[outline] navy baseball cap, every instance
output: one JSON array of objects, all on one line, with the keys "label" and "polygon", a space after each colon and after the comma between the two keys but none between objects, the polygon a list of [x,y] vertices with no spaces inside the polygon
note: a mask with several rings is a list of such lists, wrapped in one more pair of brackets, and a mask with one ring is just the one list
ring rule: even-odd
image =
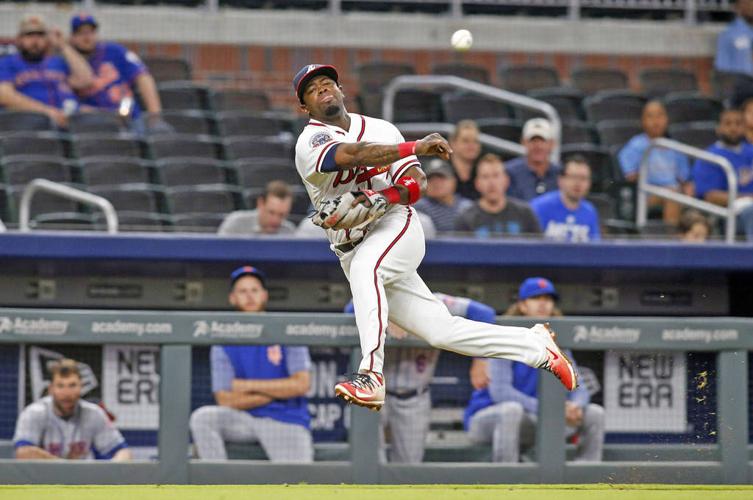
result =
[{"label": "navy baseball cap", "polygon": [[303,103],[302,95],[307,83],[316,76],[321,75],[325,75],[333,79],[337,84],[339,77],[336,68],[330,65],[313,64],[309,64],[300,69],[296,74],[293,80],[293,84],[294,90],[300,102]]},{"label": "navy baseball cap", "polygon": [[266,276],[264,272],[257,268],[249,265],[245,265],[238,268],[233,271],[230,276],[231,280],[230,287],[232,288],[239,279],[244,276],[253,276],[257,278],[261,283],[264,288],[266,288]]},{"label": "navy baseball cap", "polygon": [[529,298],[545,295],[552,295],[556,301],[558,299],[558,295],[552,282],[546,278],[540,277],[532,277],[525,280],[520,286],[518,294],[518,300],[525,300]]},{"label": "navy baseball cap", "polygon": [[74,16],[71,20],[71,32],[74,33],[82,26],[86,25],[90,25],[95,28],[99,27],[93,15],[84,13],[79,14]]}]

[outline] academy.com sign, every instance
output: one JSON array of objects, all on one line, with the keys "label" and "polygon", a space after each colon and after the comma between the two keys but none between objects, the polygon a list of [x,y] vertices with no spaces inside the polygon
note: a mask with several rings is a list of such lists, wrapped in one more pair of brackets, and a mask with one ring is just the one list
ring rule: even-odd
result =
[{"label": "academy.com sign", "polygon": [[242,339],[253,339],[258,338],[263,334],[264,325],[253,323],[245,323],[237,321],[233,322],[211,321],[200,320],[194,322],[194,328],[193,337],[227,338]]},{"label": "academy.com sign", "polygon": [[640,339],[641,334],[641,330],[636,328],[624,328],[615,326],[609,327],[601,327],[593,325],[589,326],[583,325],[577,325],[573,327],[574,335],[574,343],[608,343],[631,344],[637,343]]},{"label": "academy.com sign", "polygon": [[340,325],[313,323],[303,324],[288,324],[285,330],[285,334],[291,336],[310,336],[335,338],[340,337],[350,337],[358,335],[357,327],[353,325]]},{"label": "academy.com sign", "polygon": [[666,329],[662,330],[662,340],[667,341],[701,342],[710,343],[714,341],[736,341],[739,337],[739,332],[735,329],[702,329],[682,328],[680,329]]},{"label": "academy.com sign", "polygon": [[0,334],[7,333],[22,335],[47,335],[52,336],[65,335],[69,327],[69,322],[64,320],[50,320],[43,318],[33,318],[35,319],[26,318],[1,316],[0,319]]},{"label": "academy.com sign", "polygon": [[173,334],[173,327],[172,323],[162,322],[134,322],[115,320],[117,321],[96,321],[92,322],[91,331],[95,334],[126,334],[139,336],[148,335]]}]

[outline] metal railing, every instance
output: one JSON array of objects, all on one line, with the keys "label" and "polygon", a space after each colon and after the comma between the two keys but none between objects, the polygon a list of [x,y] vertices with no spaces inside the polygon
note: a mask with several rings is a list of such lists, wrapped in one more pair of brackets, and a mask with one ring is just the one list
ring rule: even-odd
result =
[{"label": "metal railing", "polygon": [[[514,106],[543,113],[553,126],[555,145],[550,156],[552,162],[558,163],[560,158],[561,121],[558,113],[555,108],[548,103],[523,95],[455,76],[445,75],[403,75],[395,78],[385,87],[382,105],[383,116],[386,121],[393,122],[394,116],[394,101],[398,90],[429,86],[440,87],[450,87],[479,95]],[[500,139],[501,148],[514,143]],[[417,126],[428,126],[425,124],[413,124]]]},{"label": "metal railing", "polygon": [[30,211],[32,199],[36,193],[40,191],[45,192],[71,200],[100,208],[104,214],[107,226],[107,233],[114,234],[118,232],[118,219],[117,214],[112,204],[106,199],[102,197],[58,183],[43,179],[35,179],[26,186],[23,192],[20,203],[19,212],[19,229],[22,233],[31,231],[30,224]]},{"label": "metal railing", "polygon": [[[646,225],[648,209],[648,195],[652,195],[678,203],[708,213],[726,218],[725,239],[728,244],[734,242],[736,230],[736,214],[733,206],[737,196],[738,185],[735,170],[726,158],[676,141],[664,138],[659,138],[653,140],[642,156],[639,168],[638,183],[636,224],[639,229]],[[703,160],[720,166],[726,175],[728,186],[728,203],[726,208],[662,187],[654,185],[648,183],[647,176],[650,155],[657,148],[673,150],[691,157]]]},{"label": "metal railing", "polygon": [[[412,134],[437,132],[446,137],[450,136],[455,128],[455,124],[445,123],[399,123],[397,125],[402,134]],[[479,133],[479,141],[483,147],[504,151],[519,156],[525,155],[525,149],[522,144],[504,139],[489,134]]]}]

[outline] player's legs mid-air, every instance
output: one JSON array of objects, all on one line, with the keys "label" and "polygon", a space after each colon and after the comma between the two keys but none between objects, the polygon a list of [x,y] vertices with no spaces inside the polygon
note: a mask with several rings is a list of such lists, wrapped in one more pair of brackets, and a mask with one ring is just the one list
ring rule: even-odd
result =
[{"label": "player's legs mid-air", "polygon": [[350,282],[363,357],[355,379],[336,385],[336,394],[355,404],[378,410],[384,403],[384,380],[382,374],[385,332],[389,320],[422,338],[435,347],[477,357],[505,358],[550,371],[571,391],[577,384],[576,375],[571,364],[556,344],[551,331],[544,325],[537,325],[532,328],[508,327],[474,321],[451,315],[444,304],[432,294],[416,271],[425,251],[423,232],[412,208],[402,207],[388,212],[355,249],[341,257],[341,264]]}]

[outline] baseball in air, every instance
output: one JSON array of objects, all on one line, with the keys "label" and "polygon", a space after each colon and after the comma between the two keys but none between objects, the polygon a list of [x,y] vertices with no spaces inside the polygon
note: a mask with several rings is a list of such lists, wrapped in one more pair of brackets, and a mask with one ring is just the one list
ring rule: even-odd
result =
[{"label": "baseball in air", "polygon": [[458,51],[466,51],[470,49],[474,40],[470,31],[466,29],[461,29],[454,32],[451,38],[451,44],[454,49]]}]

